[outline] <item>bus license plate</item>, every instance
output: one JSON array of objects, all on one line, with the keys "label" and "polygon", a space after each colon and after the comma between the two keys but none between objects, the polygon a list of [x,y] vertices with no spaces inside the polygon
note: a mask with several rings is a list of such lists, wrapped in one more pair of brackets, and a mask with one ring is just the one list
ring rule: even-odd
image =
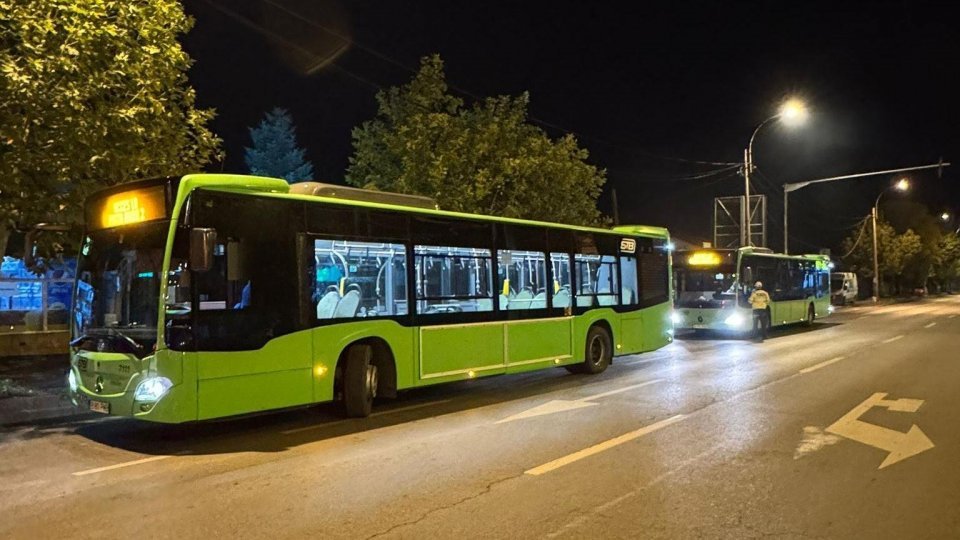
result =
[{"label": "bus license plate", "polygon": [[110,414],[110,404],[106,402],[91,400],[89,404],[89,407],[91,411],[97,412],[105,414]]}]

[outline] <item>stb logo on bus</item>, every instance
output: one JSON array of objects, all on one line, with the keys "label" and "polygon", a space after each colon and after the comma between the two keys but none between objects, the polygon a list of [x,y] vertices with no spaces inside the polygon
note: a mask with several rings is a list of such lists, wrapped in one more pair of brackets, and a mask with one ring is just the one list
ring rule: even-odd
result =
[{"label": "stb logo on bus", "polygon": [[635,253],[636,249],[636,241],[632,239],[625,238],[621,240],[620,247],[620,251],[623,253]]}]

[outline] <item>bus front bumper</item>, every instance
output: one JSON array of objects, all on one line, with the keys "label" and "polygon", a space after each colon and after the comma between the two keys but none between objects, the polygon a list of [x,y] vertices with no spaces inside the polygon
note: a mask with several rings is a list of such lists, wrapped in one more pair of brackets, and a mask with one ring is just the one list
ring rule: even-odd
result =
[{"label": "bus front bumper", "polygon": [[674,327],[678,330],[706,330],[722,332],[742,333],[751,329],[752,325],[752,314],[750,310],[740,309],[714,309],[680,308],[676,310],[679,321]]},{"label": "bus front bumper", "polygon": [[[129,355],[80,351],[72,354],[67,380],[68,394],[74,405],[82,410],[113,416],[128,417],[163,423],[180,423],[196,419],[195,396],[182,382],[178,369],[169,369],[170,364],[179,363],[179,358],[158,358],[150,355],[141,360]],[[158,364],[169,368],[159,372],[156,368]]]}]

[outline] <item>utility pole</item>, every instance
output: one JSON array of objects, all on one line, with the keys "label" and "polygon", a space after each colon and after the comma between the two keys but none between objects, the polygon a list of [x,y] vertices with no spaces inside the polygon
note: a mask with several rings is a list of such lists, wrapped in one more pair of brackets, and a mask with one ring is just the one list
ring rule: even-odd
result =
[{"label": "utility pole", "polygon": [[752,166],[752,137],[751,144],[744,151],[744,162],[745,194],[744,203],[742,207],[743,219],[744,226],[741,237],[741,247],[746,247],[752,245],[751,238],[750,193],[750,174]]},{"label": "utility pole", "polygon": [[618,202],[616,189],[615,187],[611,189],[611,194],[613,209],[613,221],[615,226],[620,225],[618,206]]},{"label": "utility pole", "polygon": [[872,283],[873,287],[872,296],[872,301],[875,305],[878,301],[879,293],[878,251],[877,232],[877,206],[875,205],[871,210],[873,246],[873,278]]}]

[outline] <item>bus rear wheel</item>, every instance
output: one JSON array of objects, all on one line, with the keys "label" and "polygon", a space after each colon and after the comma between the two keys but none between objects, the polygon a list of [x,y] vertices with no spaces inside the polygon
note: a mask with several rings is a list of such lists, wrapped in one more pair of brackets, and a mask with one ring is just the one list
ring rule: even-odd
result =
[{"label": "bus rear wheel", "polygon": [[372,348],[368,345],[354,345],[347,352],[346,364],[343,373],[343,398],[346,415],[350,417],[366,417],[370,415],[372,409],[373,401],[376,396],[378,377],[377,367],[372,363]]},{"label": "bus rear wheel", "polygon": [[566,366],[569,372],[578,373],[598,374],[602,372],[610,365],[612,358],[612,340],[608,331],[599,325],[595,325],[590,327],[586,337],[584,363]]}]

